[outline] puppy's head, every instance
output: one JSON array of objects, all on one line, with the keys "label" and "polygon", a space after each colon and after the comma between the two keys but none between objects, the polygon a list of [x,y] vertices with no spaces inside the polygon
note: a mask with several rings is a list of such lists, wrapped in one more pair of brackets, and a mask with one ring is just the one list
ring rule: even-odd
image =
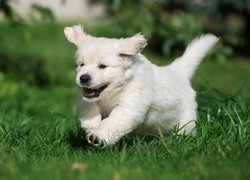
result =
[{"label": "puppy's head", "polygon": [[66,27],[64,30],[65,35],[69,42],[75,44],[77,48],[76,55],[76,63],[77,67],[76,82],[78,86],[82,89],[83,100],[89,102],[93,102],[103,98],[104,96],[108,96],[112,94],[116,90],[121,89],[133,76],[133,72],[131,66],[133,63],[133,57],[143,50],[147,43],[142,34],[137,34],[131,37],[123,39],[114,39],[98,37],[94,37],[89,35],[85,33],[80,25],[76,25],[72,27]]}]

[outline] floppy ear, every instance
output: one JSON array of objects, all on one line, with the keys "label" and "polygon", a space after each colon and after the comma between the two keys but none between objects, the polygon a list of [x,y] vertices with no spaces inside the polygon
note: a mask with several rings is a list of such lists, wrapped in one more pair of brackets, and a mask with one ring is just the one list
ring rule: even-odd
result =
[{"label": "floppy ear", "polygon": [[86,40],[87,36],[87,34],[83,31],[83,27],[80,25],[75,25],[71,27],[65,27],[64,29],[64,33],[68,41],[76,45],[77,46],[82,42]]},{"label": "floppy ear", "polygon": [[144,36],[140,34],[136,34],[133,36],[128,38],[122,39],[121,38],[117,48],[118,50],[119,55],[130,56],[136,55],[137,54],[143,50],[146,46],[147,45],[147,41],[144,37]]}]

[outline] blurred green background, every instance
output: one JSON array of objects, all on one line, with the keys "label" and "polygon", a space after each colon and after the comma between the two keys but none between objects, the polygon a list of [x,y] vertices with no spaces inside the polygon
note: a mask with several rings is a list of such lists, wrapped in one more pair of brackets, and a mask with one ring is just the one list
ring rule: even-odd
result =
[{"label": "blurred green background", "polygon": [[[232,121],[239,116],[232,108],[221,115],[221,105],[230,108],[233,102],[239,110],[240,116],[245,117],[241,120],[246,123],[243,137],[244,141],[243,146],[248,148],[231,148],[226,144],[221,146],[222,141],[218,140],[219,150],[212,151],[211,157],[216,154],[221,154],[221,160],[229,161],[230,167],[226,169],[227,175],[221,175],[215,170],[219,166],[208,165],[217,162],[217,157],[204,165],[205,171],[212,172],[210,176],[202,171],[198,165],[185,171],[182,177],[192,177],[192,173],[197,174],[196,178],[234,177],[234,179],[243,179],[249,175],[246,170],[250,165],[237,169],[233,161],[240,157],[242,166],[246,164],[249,158],[249,139],[250,81],[250,0],[193,0],[189,1],[181,0],[101,0],[85,1],[90,7],[101,6],[103,9],[98,17],[80,17],[68,19],[61,18],[53,8],[42,5],[35,1],[31,3],[30,14],[22,17],[17,10],[11,4],[13,0],[0,0],[0,140],[0,175],[5,179],[9,177],[15,179],[17,174],[22,174],[23,166],[31,167],[26,163],[31,161],[44,162],[42,166],[37,165],[33,167],[33,177],[42,172],[36,169],[40,168],[49,169],[54,166],[57,158],[62,164],[66,158],[71,163],[83,154],[88,158],[88,153],[96,158],[89,161],[92,166],[96,164],[102,165],[98,158],[107,154],[106,164],[113,164],[113,154],[120,158],[124,155],[118,148],[110,153],[91,150],[77,154],[72,158],[69,153],[75,153],[75,149],[70,147],[71,144],[84,139],[81,135],[74,135],[83,133],[78,127],[78,122],[75,116],[76,87],[75,82],[74,46],[67,42],[63,32],[65,26],[81,23],[89,34],[97,36],[116,37],[125,37],[140,32],[148,39],[148,45],[143,52],[149,60],[158,65],[166,65],[182,54],[187,44],[195,37],[205,33],[213,33],[220,37],[220,41],[202,63],[193,81],[193,86],[197,91],[199,107],[199,113],[204,122],[217,113],[220,118],[213,121],[226,120],[226,115],[231,112],[237,114],[230,117]],[[76,1],[64,0],[58,0],[59,4],[63,7],[67,6]],[[235,159],[230,156],[223,155],[221,147],[236,155]],[[58,145],[59,149],[49,151],[51,141]],[[194,157],[199,157],[196,163],[204,163],[201,155],[202,150]],[[237,135],[226,142],[236,143]],[[46,163],[51,157],[55,158],[48,167]],[[178,177],[178,167],[173,172],[173,177]],[[34,148],[37,142],[32,143],[34,138],[38,139],[39,147]],[[136,146],[128,152],[139,151]],[[36,129],[39,134],[33,135],[32,129]],[[223,137],[227,137],[227,131],[222,132]],[[187,157],[177,156],[178,161]],[[123,173],[129,177],[126,167]],[[119,174],[112,179],[121,179]],[[57,136],[50,132],[54,128]],[[235,128],[243,127],[236,123]],[[103,176],[109,180],[111,176]],[[31,142],[26,144],[20,144],[27,141]],[[214,140],[208,139],[208,144]],[[218,128],[219,124],[211,127]],[[211,168],[210,170],[206,169],[206,165]],[[65,170],[63,165],[60,172]],[[106,170],[101,168],[104,175]],[[221,167],[228,167],[222,163]],[[40,156],[44,151],[46,155]],[[171,151],[175,152],[175,146]],[[146,150],[141,147],[140,151]],[[23,176],[24,179],[30,176]],[[18,163],[14,163],[17,158]],[[63,155],[64,151],[68,153]],[[171,154],[170,150],[166,151]]]},{"label": "blurred green background", "polygon": [[[104,14],[95,19],[73,20],[69,22],[57,21],[52,8],[47,8],[36,3],[32,4],[31,13],[28,18],[20,16],[10,4],[11,0],[1,0],[0,9],[5,16],[0,23],[0,81],[1,85],[0,94],[0,107],[25,112],[34,113],[43,111],[74,112],[75,107],[74,62],[74,47],[67,42],[63,33],[63,27],[79,23],[84,25],[86,31],[92,35],[112,37],[125,37],[140,32],[146,36],[149,45],[144,52],[151,61],[159,65],[167,64],[182,53],[189,42],[195,37],[207,32],[215,34],[220,37],[220,42],[212,51],[211,55],[204,61],[195,77],[194,85],[200,95],[206,94],[201,101],[211,100],[214,88],[228,96],[239,96],[245,99],[249,99],[250,53],[249,49],[250,25],[250,1],[241,0],[237,1],[229,0],[194,1],[148,0],[101,0],[89,1],[90,7],[101,3],[105,9]],[[68,5],[69,1],[60,1],[64,7]],[[40,16],[34,16],[35,12]]]}]

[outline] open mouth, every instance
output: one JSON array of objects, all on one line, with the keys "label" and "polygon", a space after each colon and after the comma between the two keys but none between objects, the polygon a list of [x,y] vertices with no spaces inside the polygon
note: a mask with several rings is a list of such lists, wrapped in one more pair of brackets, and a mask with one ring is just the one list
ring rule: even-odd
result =
[{"label": "open mouth", "polygon": [[107,85],[103,85],[105,86],[101,86],[101,87],[97,89],[93,89],[84,87],[83,90],[83,96],[87,98],[92,98],[99,97],[99,96],[103,91],[103,90],[107,88]]}]

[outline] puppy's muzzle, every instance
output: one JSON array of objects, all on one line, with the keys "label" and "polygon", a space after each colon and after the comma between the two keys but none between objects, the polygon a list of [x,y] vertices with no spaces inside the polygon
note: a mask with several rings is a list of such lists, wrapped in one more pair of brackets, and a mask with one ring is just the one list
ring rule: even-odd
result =
[{"label": "puppy's muzzle", "polygon": [[85,85],[89,84],[89,83],[91,79],[90,75],[88,74],[85,74],[81,75],[79,79],[80,79],[80,81],[81,85]]}]

